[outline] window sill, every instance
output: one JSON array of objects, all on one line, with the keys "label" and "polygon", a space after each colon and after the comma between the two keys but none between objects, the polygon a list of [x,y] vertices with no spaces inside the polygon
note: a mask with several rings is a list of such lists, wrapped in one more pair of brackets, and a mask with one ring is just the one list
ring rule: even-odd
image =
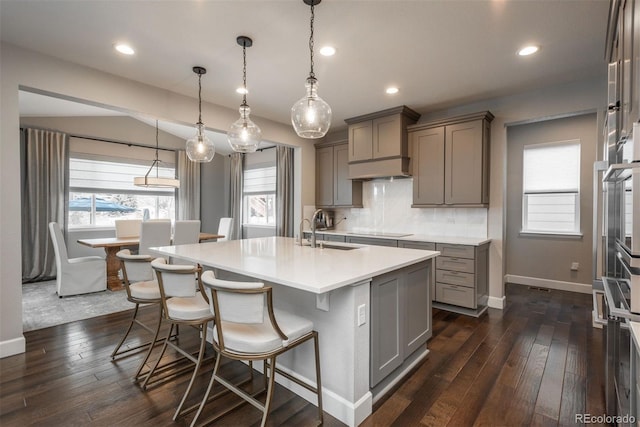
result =
[{"label": "window sill", "polygon": [[558,238],[579,239],[583,239],[583,234],[579,232],[552,232],[532,231],[522,230],[519,232],[519,236],[526,237],[539,237]]},{"label": "window sill", "polygon": [[258,228],[266,228],[264,229],[270,228],[274,228],[277,226],[275,225],[271,225],[257,224],[253,224],[243,223],[242,225],[243,227]]}]

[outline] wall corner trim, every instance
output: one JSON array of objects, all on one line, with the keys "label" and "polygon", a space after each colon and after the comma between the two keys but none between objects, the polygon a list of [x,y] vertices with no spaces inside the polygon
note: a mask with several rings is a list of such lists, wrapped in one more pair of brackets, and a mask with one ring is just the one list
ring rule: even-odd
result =
[{"label": "wall corner trim", "polygon": [[487,304],[489,308],[494,308],[502,310],[505,308],[506,304],[506,296],[498,297],[489,296]]},{"label": "wall corner trim", "polygon": [[21,337],[13,339],[0,342],[0,358],[3,358],[18,354],[25,353],[26,347],[26,341],[23,335]]}]

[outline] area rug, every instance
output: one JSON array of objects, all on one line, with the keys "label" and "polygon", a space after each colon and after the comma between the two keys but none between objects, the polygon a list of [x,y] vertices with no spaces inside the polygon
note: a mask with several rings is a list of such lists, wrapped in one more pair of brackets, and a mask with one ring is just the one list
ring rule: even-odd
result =
[{"label": "area rug", "polygon": [[56,292],[56,280],[44,282],[31,283],[22,285],[23,299],[23,331],[25,332],[108,314],[131,309],[135,306],[126,300],[126,291],[104,291],[95,293],[59,298]]}]

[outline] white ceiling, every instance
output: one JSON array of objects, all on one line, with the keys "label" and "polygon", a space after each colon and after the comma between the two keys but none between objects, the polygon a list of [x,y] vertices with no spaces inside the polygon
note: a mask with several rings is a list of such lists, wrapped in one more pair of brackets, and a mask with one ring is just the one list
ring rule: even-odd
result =
[{"label": "white ceiling", "polygon": [[[609,0],[325,0],[316,7],[315,32],[315,68],[320,95],[333,107],[333,130],[345,126],[343,119],[404,104],[422,113],[525,90],[605,75],[604,47]],[[310,9],[300,0],[118,1],[0,0],[0,37],[5,42],[197,98],[197,77],[191,70],[195,64],[209,69],[202,79],[204,100],[236,109],[241,101],[234,89],[241,84],[242,52],[235,39],[239,34],[252,37],[255,45],[247,50],[249,101],[258,126],[260,116],[288,124],[291,105],[304,94],[304,83],[309,71],[308,41]],[[127,40],[138,52],[129,58],[114,52],[113,44]],[[539,53],[530,57],[517,57],[516,50],[528,42],[542,46]],[[21,112],[32,115],[46,114],[44,105],[21,105]],[[337,54],[327,59],[316,52],[324,44],[336,46]],[[387,85],[397,85],[401,91],[392,97],[383,93]]]}]

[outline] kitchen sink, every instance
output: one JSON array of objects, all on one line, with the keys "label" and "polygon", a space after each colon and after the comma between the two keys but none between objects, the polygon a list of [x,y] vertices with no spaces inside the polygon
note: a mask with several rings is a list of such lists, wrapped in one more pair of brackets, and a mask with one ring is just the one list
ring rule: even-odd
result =
[{"label": "kitchen sink", "polygon": [[320,246],[319,242],[317,248],[324,249],[329,249],[346,250],[350,250],[359,249],[359,247],[352,246],[340,245],[328,244],[324,243]]}]

